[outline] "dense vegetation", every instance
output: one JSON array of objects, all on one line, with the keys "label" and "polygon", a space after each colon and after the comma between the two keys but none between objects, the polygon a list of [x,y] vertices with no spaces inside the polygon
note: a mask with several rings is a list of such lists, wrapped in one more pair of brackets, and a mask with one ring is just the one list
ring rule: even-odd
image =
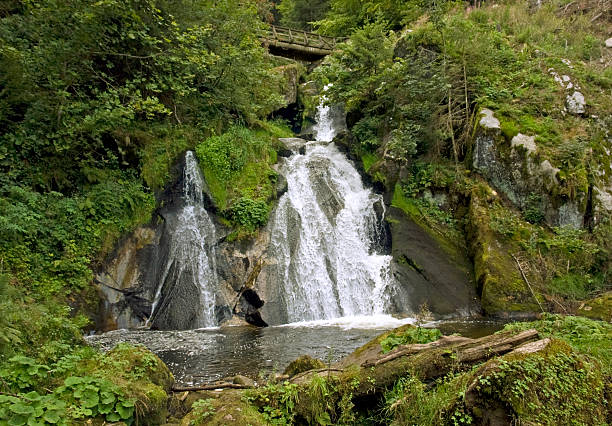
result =
[{"label": "dense vegetation", "polygon": [[[609,211],[599,211],[597,221],[588,213],[594,188],[605,188],[610,177],[609,159],[612,76],[609,65],[610,53],[603,43],[610,28],[609,17],[589,1],[578,2],[550,1],[538,6],[512,0],[476,8],[453,2],[395,2],[393,8],[385,1],[360,2],[332,1],[330,13],[316,24],[321,32],[351,35],[314,73],[323,84],[333,83],[325,93],[330,101],[344,104],[351,133],[350,149],[362,159],[365,170],[394,194],[392,203],[431,231],[440,241],[449,236],[461,247],[466,237],[469,245],[489,243],[471,240],[484,236],[473,223],[480,220],[505,250],[523,263],[527,279],[534,285],[539,305],[547,310],[572,311],[579,306],[574,301],[593,298],[610,289],[612,228]],[[501,122],[501,135],[507,145],[519,133],[535,136],[538,164],[545,161],[557,168],[557,186],[533,192],[522,205],[512,204],[488,187],[492,185],[471,172],[475,133],[481,108],[491,108]],[[582,206],[586,231],[552,226],[545,221],[545,197]],[[584,115],[569,114],[566,109],[566,91],[557,78],[565,74],[587,97],[588,109]],[[535,302],[527,287],[525,301]]]},{"label": "dense vegetation", "polygon": [[[460,368],[459,364],[447,374],[432,382],[423,382],[416,371],[401,378],[375,402],[355,404],[352,395],[361,385],[357,373],[348,369],[341,375],[316,376],[307,383],[274,383],[247,393],[247,397],[261,412],[266,422],[273,424],[321,424],[467,425],[481,424],[483,412],[494,412],[497,404],[503,404],[505,411],[511,413],[511,418],[497,417],[504,424],[514,422],[533,422],[537,424],[573,424],[578,425],[607,424],[606,402],[600,399],[610,394],[605,389],[610,367],[610,338],[612,328],[608,323],[577,317],[548,315],[535,322],[509,324],[501,333],[516,332],[533,328],[541,330],[540,337],[552,338],[547,350],[530,355],[511,354],[501,358],[496,358],[467,370]],[[418,330],[408,329],[397,331],[414,335]],[[389,341],[388,337],[379,342],[384,347]],[[436,330],[428,330],[431,335]]]},{"label": "dense vegetation", "polygon": [[[120,236],[149,221],[156,206],[155,194],[172,178],[172,166],[186,149],[196,149],[205,157],[219,147],[215,140],[231,143],[240,150],[248,146],[240,166],[232,165],[240,174],[242,193],[225,195],[218,201],[232,223],[240,224],[250,230],[266,220],[271,189],[255,194],[245,189],[272,173],[265,161],[258,170],[248,169],[258,154],[268,159],[274,137],[285,131],[261,120],[283,103],[278,90],[280,75],[272,70],[275,66],[257,38],[269,11],[267,2],[151,1],[68,1],[45,0],[34,2],[3,2],[0,8],[0,342],[0,422],[10,419],[12,425],[39,422],[69,422],[75,419],[100,416],[109,421],[142,419],[151,404],[165,404],[165,390],[149,388],[160,384],[143,372],[129,372],[141,362],[150,367],[159,362],[144,353],[125,363],[118,352],[103,356],[83,347],[82,332],[97,309],[98,297],[92,284],[93,270],[112,249]],[[222,174],[222,165],[214,164],[204,170]]]}]

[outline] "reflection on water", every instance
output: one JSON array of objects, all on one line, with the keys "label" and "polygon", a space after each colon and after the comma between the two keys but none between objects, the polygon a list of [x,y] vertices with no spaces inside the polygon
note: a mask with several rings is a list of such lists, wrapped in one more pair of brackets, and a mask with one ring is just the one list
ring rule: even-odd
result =
[{"label": "reflection on water", "polygon": [[[169,367],[179,384],[187,386],[213,382],[222,378],[240,374],[254,378],[274,372],[282,372],[290,362],[301,355],[306,354],[330,362],[334,362],[347,355],[384,331],[410,321],[406,320],[377,321],[373,323],[351,319],[351,321],[317,322],[262,328],[244,326],[182,331],[149,331],[119,330],[86,338],[93,345],[107,351],[120,342],[141,343],[159,356]],[[464,321],[449,323],[435,323],[446,335],[458,331],[469,337],[477,337],[500,329],[504,325],[497,322]]]}]

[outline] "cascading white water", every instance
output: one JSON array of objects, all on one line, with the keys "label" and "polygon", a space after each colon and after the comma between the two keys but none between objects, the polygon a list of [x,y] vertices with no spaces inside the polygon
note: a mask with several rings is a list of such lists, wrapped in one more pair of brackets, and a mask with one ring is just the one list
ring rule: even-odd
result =
[{"label": "cascading white water", "polygon": [[[390,271],[391,256],[382,255],[370,250],[383,230],[375,208],[376,203],[383,209],[382,197],[365,188],[358,172],[346,157],[332,144],[312,142],[307,144],[305,154],[290,157],[284,167],[288,189],[279,201],[273,220],[271,235],[273,257],[278,261],[277,278],[283,288],[283,295],[288,321],[293,322],[353,316],[380,314],[385,312],[395,286]],[[333,134],[328,107],[319,107],[318,138],[329,139]]]},{"label": "cascading white water", "polygon": [[[336,134],[337,130],[335,124],[334,115],[335,109],[331,106],[325,104],[327,98],[323,96],[320,104],[317,109],[315,117],[316,125],[313,130],[315,138],[318,141],[331,142]],[[324,92],[331,86],[327,84],[324,88]]]},{"label": "cascading white water", "polygon": [[[215,240],[215,228],[203,204],[203,178],[193,152],[187,151],[185,158],[185,165],[183,173],[183,206],[178,214],[176,223],[170,234],[168,257],[162,272],[152,307],[152,320],[158,317],[163,306],[163,300],[171,300],[179,293],[185,293],[197,289],[197,300],[190,301],[195,305],[195,316],[191,323],[191,328],[217,326],[214,313],[217,278],[213,244]],[[183,298],[191,299],[189,294]]]}]

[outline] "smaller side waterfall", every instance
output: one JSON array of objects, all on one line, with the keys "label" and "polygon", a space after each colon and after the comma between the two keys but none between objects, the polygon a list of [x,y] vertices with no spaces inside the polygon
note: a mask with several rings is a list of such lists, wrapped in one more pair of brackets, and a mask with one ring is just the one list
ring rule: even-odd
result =
[{"label": "smaller side waterfall", "polygon": [[181,329],[216,326],[215,309],[215,298],[217,279],[214,248],[215,236],[215,228],[203,204],[203,178],[193,152],[187,151],[185,158],[185,165],[183,173],[183,206],[175,217],[167,218],[167,231],[169,247],[159,279],[158,285],[152,307],[152,312],[149,322],[152,326],[165,329]]}]

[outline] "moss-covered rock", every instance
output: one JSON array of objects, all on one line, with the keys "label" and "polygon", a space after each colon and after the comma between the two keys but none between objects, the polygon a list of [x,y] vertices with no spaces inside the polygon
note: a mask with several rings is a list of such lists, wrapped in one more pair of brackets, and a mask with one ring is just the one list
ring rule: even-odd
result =
[{"label": "moss-covered rock", "polygon": [[308,355],[303,355],[291,362],[285,369],[283,374],[287,375],[291,377],[303,372],[311,370],[316,369],[324,368],[326,366],[324,362],[318,359],[313,358]]},{"label": "moss-covered rock", "polygon": [[471,413],[478,424],[575,424],[580,425],[605,424],[607,415],[604,378],[597,364],[588,361],[574,352],[566,343],[558,340],[545,339],[530,345],[540,344],[534,351],[518,349],[503,357],[488,362],[473,373],[474,377],[465,394],[465,408]]},{"label": "moss-covered rock", "polygon": [[154,354],[144,347],[125,344],[121,344],[108,352],[97,367],[96,373],[115,383],[122,391],[126,397],[135,398],[135,414],[140,424],[149,425],[157,425],[165,423],[168,414],[167,405],[169,392],[174,382],[174,378],[166,365]]},{"label": "moss-covered rock", "polygon": [[608,292],[599,297],[586,301],[579,307],[578,312],[581,315],[590,318],[600,320],[607,322],[612,322],[612,292]]},{"label": "moss-covered rock", "polygon": [[472,191],[467,224],[466,228],[469,251],[473,261],[475,275],[483,309],[488,315],[507,316],[522,312],[529,313],[538,312],[538,305],[521,275],[511,254],[516,248],[498,239],[491,228],[487,205],[493,202],[496,196],[492,190],[484,183],[475,187]]},{"label": "moss-covered rock", "polygon": [[261,426],[269,424],[264,417],[254,406],[250,405],[244,397],[244,392],[240,390],[230,390],[232,389],[218,392],[198,392],[198,398],[191,402],[191,411],[181,420],[180,425],[183,426],[215,425],[222,426],[230,425],[243,426],[249,425],[254,426]]}]

